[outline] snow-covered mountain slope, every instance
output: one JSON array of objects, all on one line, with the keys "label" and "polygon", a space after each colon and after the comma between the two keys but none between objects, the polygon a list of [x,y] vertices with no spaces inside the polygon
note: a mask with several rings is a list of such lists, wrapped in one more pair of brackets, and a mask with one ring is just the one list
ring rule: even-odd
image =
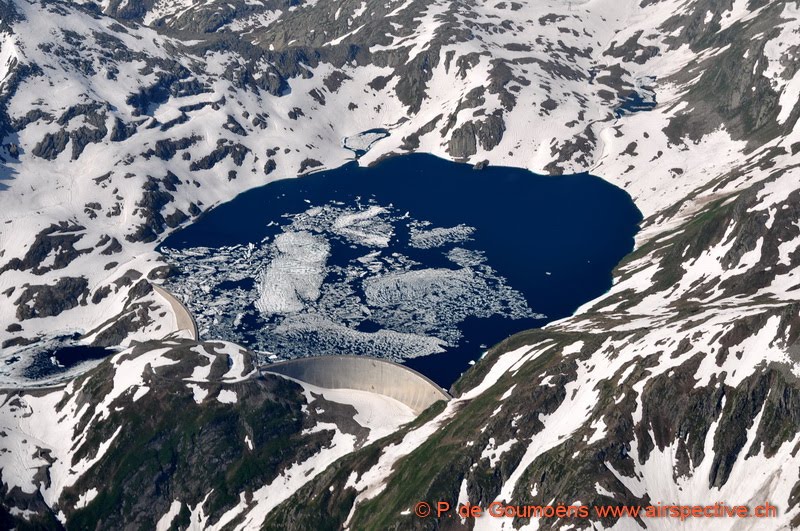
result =
[{"label": "snow-covered mountain slope", "polygon": [[[13,517],[50,527],[69,522],[69,526],[85,527],[91,521],[102,521],[104,529],[143,526],[165,528],[185,521],[201,527],[210,522],[219,529],[232,522],[242,529],[260,521],[273,508],[335,460],[394,431],[414,418],[413,411],[396,400],[369,392],[322,389],[259,373],[250,352],[229,343],[180,340],[141,345],[117,354],[63,388],[29,393],[0,392],[0,446],[3,489],[3,509],[0,520],[9,525]],[[97,499],[98,511],[90,504]]]},{"label": "snow-covered mountain slope", "polygon": [[[645,518],[648,529],[782,529],[796,526],[800,509],[797,504],[800,428],[797,416],[797,349],[800,332],[797,265],[800,259],[796,176],[786,173],[708,206],[690,222],[657,242],[648,243],[620,267],[615,289],[575,316],[545,329],[523,333],[496,347],[483,362],[457,384],[462,395],[427,425],[407,434],[402,448],[387,448],[346,483],[327,480],[336,488],[357,501],[348,521],[352,529],[384,528],[393,520],[403,528],[423,528],[423,522],[406,512],[419,500],[442,500],[488,506],[494,501],[518,505],[599,505],[712,504],[722,501],[754,507],[767,501],[781,508],[778,518],[765,521],[733,519],[675,521]],[[586,520],[499,519],[488,517],[476,521],[474,529],[588,526]],[[290,501],[272,516],[278,526],[289,524],[297,511]],[[640,524],[633,519],[603,520],[603,528],[640,529]],[[327,483],[302,490],[297,497],[311,497]],[[384,470],[393,466],[394,473],[387,480]]]},{"label": "snow-covered mountain slope", "polygon": [[[328,1],[302,2],[35,2],[2,0],[0,4],[0,317],[5,379],[16,381],[29,349],[76,331],[84,341],[106,346],[168,336],[177,329],[167,303],[147,283],[168,273],[154,248],[164,235],[209,208],[259,184],[341,164],[351,157],[342,140],[378,126],[392,132],[359,160],[363,165],[405,151],[423,151],[473,163],[506,164],[548,173],[588,170],[627,190],[646,217],[636,250],[617,270],[612,291],[544,330],[523,333],[498,346],[455,385],[460,398],[378,444],[359,449],[330,443],[311,466],[302,437],[291,443],[276,465],[223,491],[189,460],[190,491],[155,490],[147,500],[159,513],[207,525],[264,522],[276,528],[421,528],[430,523],[407,513],[417,500],[540,503],[773,503],[781,510],[773,528],[797,523],[797,362],[800,219],[796,155],[800,148],[797,55],[800,3],[762,0],[608,0],[529,2]],[[105,442],[87,446],[68,432],[88,421],[74,392],[91,381],[109,387],[113,360],[61,391],[16,393],[3,405],[9,452],[3,455],[4,505],[8,518],[63,518],[113,525],[119,482],[92,483],[136,454],[111,438],[129,416],[145,419],[155,387],[107,419],[93,431]],[[482,519],[473,528],[590,526],[590,521]],[[53,487],[30,473],[50,460],[43,455],[58,456]],[[172,343],[147,343],[152,368],[164,362]],[[647,521],[648,528],[699,526],[708,522]],[[41,439],[40,457],[17,450],[22,440]],[[152,419],[178,415],[183,405],[166,401]],[[17,412],[32,407],[37,426],[24,426]],[[720,529],[759,523],[729,519],[714,522]],[[623,529],[640,525],[625,519],[596,524]],[[173,462],[185,462],[193,448],[179,445]],[[302,465],[306,485],[290,481]],[[221,464],[236,478],[236,459]],[[37,502],[15,494],[41,492]],[[54,402],[65,415],[53,422]],[[76,473],[58,471],[69,460]],[[144,486],[159,474],[141,475]],[[224,405],[241,416],[247,409]]]},{"label": "snow-covered mountain slope", "polygon": [[[361,162],[367,164],[387,155],[416,149],[468,161],[521,166],[544,172],[590,170],[628,189],[645,215],[657,214],[742,163],[742,154],[758,146],[743,133],[758,130],[757,142],[776,141],[796,121],[785,94],[792,94],[790,50],[766,43],[790,37],[794,27],[792,5],[767,4],[754,11],[729,12],[712,5],[699,30],[694,20],[697,7],[599,0],[587,3],[485,4],[408,2],[396,5],[321,2],[289,7],[276,22],[250,30],[227,27],[205,34],[154,14],[162,5],[134,16],[132,3],[110,5],[12,2],[4,4],[3,159],[3,215],[0,314],[7,325],[0,333],[7,354],[54,334],[89,333],[107,325],[106,319],[136,307],[139,318],[115,329],[104,342],[111,344],[138,330],[165,331],[169,326],[154,307],[143,305],[115,286],[130,271],[147,277],[162,264],[152,250],[164,233],[247,188],[314,169],[340,165],[351,157],[341,139],[378,126],[393,134],[377,143]],[[659,104],[648,112],[626,112],[630,98]],[[696,210],[706,199],[700,194],[670,216]],[[736,72],[741,87],[718,81]],[[162,19],[157,31],[135,22]],[[198,13],[235,4],[209,2]]]}]

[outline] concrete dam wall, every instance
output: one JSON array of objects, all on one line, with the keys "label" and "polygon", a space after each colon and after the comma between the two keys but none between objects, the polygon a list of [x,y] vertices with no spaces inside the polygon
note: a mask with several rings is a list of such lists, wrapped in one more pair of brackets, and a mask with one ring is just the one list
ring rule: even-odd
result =
[{"label": "concrete dam wall", "polygon": [[356,356],[321,356],[319,357],[300,358],[272,364],[263,368],[264,372],[282,375],[323,388],[334,389],[352,389],[371,392],[391,397],[406,405],[418,414],[439,400],[450,400],[451,396],[426,377],[415,371],[402,365],[376,358]]},{"label": "concrete dam wall", "polygon": [[192,315],[182,302],[169,292],[160,286],[155,284],[151,284],[156,293],[166,300],[169,304],[174,314],[178,331],[186,331],[191,339],[199,340],[199,333],[196,323]]}]

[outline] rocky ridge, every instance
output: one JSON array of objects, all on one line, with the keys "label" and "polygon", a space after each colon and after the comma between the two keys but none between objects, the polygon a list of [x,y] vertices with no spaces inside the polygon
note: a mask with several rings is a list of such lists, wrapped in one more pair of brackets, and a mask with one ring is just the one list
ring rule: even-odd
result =
[{"label": "rocky ridge", "polygon": [[[127,343],[168,334],[172,322],[139,279],[163,274],[155,246],[163,235],[213,205],[268,180],[339,165],[349,157],[340,139],[377,126],[393,132],[359,160],[363,164],[412,149],[475,163],[509,164],[551,174],[588,169],[627,190],[645,216],[636,251],[617,268],[613,290],[561,322],[516,336],[499,345],[454,386],[459,398],[373,444],[338,446],[329,438],[312,443],[296,433],[304,421],[275,416],[292,439],[284,454],[266,450],[262,460],[281,459],[247,481],[183,491],[173,486],[143,496],[170,525],[181,526],[187,512],[204,527],[341,528],[541,528],[588,527],[641,528],[638,521],[419,520],[407,513],[417,500],[544,503],[771,502],[781,508],[776,526],[798,526],[797,399],[798,278],[797,99],[798,3],[761,1],[499,2],[491,6],[474,2],[206,2],[200,10],[185,2],[0,2],[0,129],[2,137],[0,289],[3,353],[9,360],[27,344],[60,333],[99,334],[137,303],[148,311],[113,337]],[[132,481],[93,483],[90,478],[124,464],[130,455],[112,437],[123,423],[113,415],[91,430],[108,437],[88,444],[74,431],[65,438],[79,445],[60,452],[50,436],[33,453],[20,451],[22,417],[74,429],[82,403],[97,408],[105,394],[81,401],[72,394],[89,383],[108,386],[113,359],[48,397],[69,407],[61,422],[27,409],[39,393],[11,392],[4,402],[3,505],[7,521],[57,527],[65,522],[153,524],[154,516],[119,510],[122,493],[159,482],[160,464]],[[256,409],[275,399],[294,415],[304,398],[287,384],[260,380],[251,396]],[[153,365],[170,364],[179,345],[148,343],[133,350]],[[120,416],[139,419],[157,393],[155,387],[137,399],[128,386]],[[302,462],[314,469],[303,484],[274,484],[274,478]],[[236,471],[243,446],[220,440],[223,470]],[[165,445],[175,451],[170,463],[193,470],[188,447]],[[152,418],[173,415],[186,404],[166,400]],[[200,403],[197,410],[212,417],[221,406]],[[312,462],[302,448],[315,448],[326,457]],[[250,409],[224,406],[237,420]],[[56,473],[67,462],[80,469]],[[150,425],[153,438],[165,427]]]}]

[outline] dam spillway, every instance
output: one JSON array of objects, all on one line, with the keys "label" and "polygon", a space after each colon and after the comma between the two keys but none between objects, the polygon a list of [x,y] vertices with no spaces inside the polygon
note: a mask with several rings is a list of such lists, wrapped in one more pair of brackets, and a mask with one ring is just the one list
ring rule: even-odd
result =
[{"label": "dam spillway", "polygon": [[262,368],[263,372],[281,375],[322,388],[333,389],[352,389],[370,392],[390,397],[404,404],[418,414],[440,400],[450,401],[450,395],[426,377],[410,368],[387,360],[362,356],[320,356],[316,357],[299,358],[268,365]]}]

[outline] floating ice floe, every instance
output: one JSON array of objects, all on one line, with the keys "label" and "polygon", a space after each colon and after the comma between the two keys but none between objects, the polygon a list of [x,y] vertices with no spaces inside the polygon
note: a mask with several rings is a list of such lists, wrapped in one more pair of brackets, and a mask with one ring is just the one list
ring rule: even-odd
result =
[{"label": "floating ice floe", "polygon": [[427,230],[422,229],[417,223],[411,226],[410,240],[410,246],[423,249],[437,248],[449,243],[458,243],[469,240],[475,231],[475,228],[461,224],[457,226],[448,228],[435,228]]},{"label": "floating ice floe", "polygon": [[286,232],[276,237],[273,247],[275,256],[260,276],[258,287],[259,297],[255,304],[259,311],[266,315],[291,313],[301,311],[307,302],[314,301],[319,297],[325,271],[326,261],[330,251],[330,246],[324,239],[306,232]]},{"label": "floating ice floe", "polygon": [[[337,202],[310,206],[302,212],[284,214],[279,232],[258,242],[218,248],[164,249],[167,258],[183,272],[169,281],[168,289],[185,300],[197,319],[199,329],[211,336],[244,344],[255,351],[278,353],[283,357],[335,354],[373,355],[398,361],[437,353],[459,344],[463,336],[462,326],[466,319],[498,316],[511,319],[542,318],[531,310],[521,293],[512,288],[488,263],[483,251],[466,247],[477,229],[463,224],[452,227],[439,227],[374,202],[357,198],[354,205]],[[436,267],[427,266],[426,260],[436,260]]]}]

